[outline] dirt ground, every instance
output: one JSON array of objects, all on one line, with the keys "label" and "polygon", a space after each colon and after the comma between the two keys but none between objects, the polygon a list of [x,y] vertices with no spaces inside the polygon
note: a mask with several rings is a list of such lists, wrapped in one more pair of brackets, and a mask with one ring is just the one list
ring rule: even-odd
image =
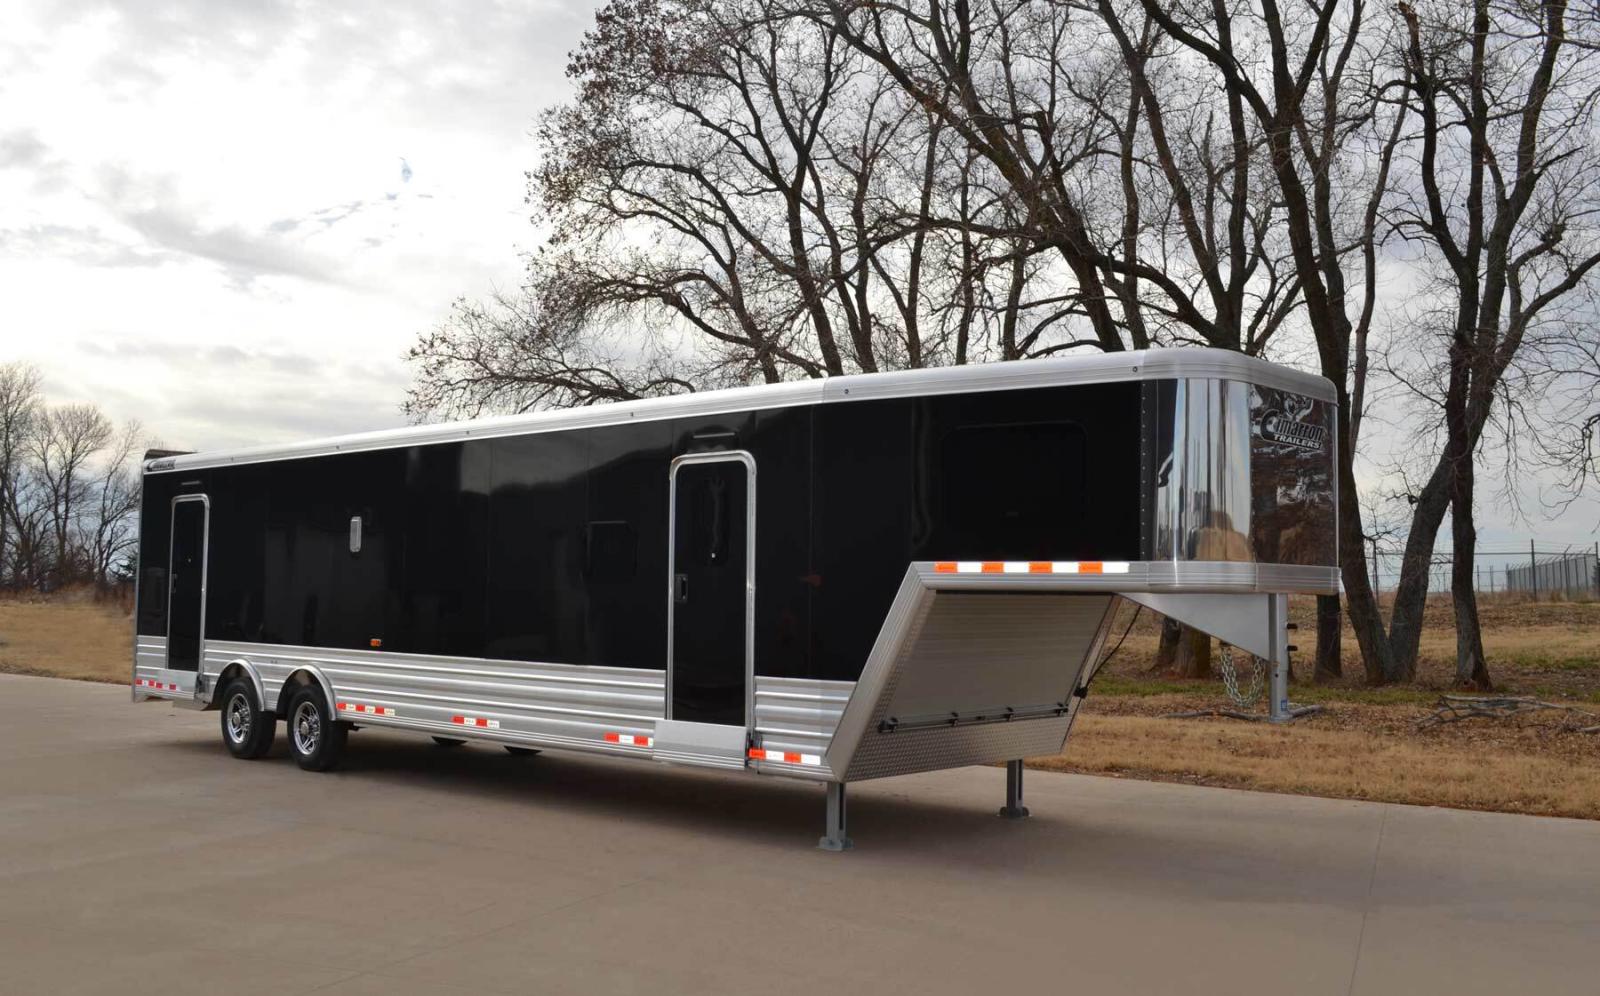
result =
[{"label": "dirt ground", "polygon": [[[1184,681],[1151,672],[1158,640],[1158,619],[1142,612],[1094,685],[1065,754],[1030,761],[1037,768],[1325,796],[1600,819],[1600,734],[1576,732],[1600,722],[1600,602],[1515,602],[1503,596],[1483,603],[1484,639],[1493,678],[1502,691],[1568,705],[1573,708],[1502,721],[1470,721],[1419,729],[1439,695],[1450,687],[1454,666],[1453,618],[1447,600],[1429,606],[1416,685],[1366,688],[1352,635],[1344,635],[1344,681],[1324,686],[1298,680],[1290,689],[1293,701],[1323,705],[1323,711],[1284,728],[1217,718],[1173,719],[1168,715],[1229,705],[1220,681]],[[131,620],[126,608],[78,592],[52,601],[0,599],[0,671],[122,683],[129,680]],[[1290,613],[1299,622],[1297,672],[1308,675],[1314,652],[1313,602],[1295,599]],[[1133,618],[1127,605],[1113,627],[1113,643]]]}]

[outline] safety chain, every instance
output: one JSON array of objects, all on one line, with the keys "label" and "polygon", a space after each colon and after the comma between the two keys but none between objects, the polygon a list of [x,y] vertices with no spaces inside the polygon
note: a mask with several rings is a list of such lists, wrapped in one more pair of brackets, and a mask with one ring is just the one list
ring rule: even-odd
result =
[{"label": "safety chain", "polygon": [[1263,659],[1252,654],[1252,674],[1247,693],[1240,692],[1237,675],[1232,655],[1232,647],[1224,642],[1220,649],[1220,669],[1225,689],[1231,701],[1241,709],[1253,708],[1262,698],[1265,688],[1265,677],[1266,671]]}]

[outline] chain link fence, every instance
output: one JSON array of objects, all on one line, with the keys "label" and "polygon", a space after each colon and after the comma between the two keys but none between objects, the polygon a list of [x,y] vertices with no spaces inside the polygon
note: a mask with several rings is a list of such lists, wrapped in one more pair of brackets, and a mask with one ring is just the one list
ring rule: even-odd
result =
[{"label": "chain link fence", "polygon": [[[1510,593],[1537,600],[1579,600],[1600,599],[1600,543],[1591,549],[1542,549],[1531,540],[1527,549],[1489,549],[1476,551],[1473,568],[1475,588],[1485,594]],[[1376,543],[1368,543],[1368,565],[1375,589],[1381,593],[1393,591],[1398,582],[1402,554],[1398,548],[1386,548]],[[1454,558],[1447,550],[1435,555],[1429,563],[1429,592],[1447,592],[1451,589]]]}]

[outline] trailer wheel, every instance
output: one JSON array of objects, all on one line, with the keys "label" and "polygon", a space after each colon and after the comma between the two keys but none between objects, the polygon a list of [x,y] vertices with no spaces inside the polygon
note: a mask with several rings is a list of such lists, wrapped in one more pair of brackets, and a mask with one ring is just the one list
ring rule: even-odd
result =
[{"label": "trailer wheel", "polygon": [[510,754],[516,756],[530,756],[539,754],[540,750],[532,748],[510,745],[504,745],[504,749]]},{"label": "trailer wheel", "polygon": [[274,742],[277,718],[261,709],[251,682],[241,677],[231,680],[223,690],[219,699],[222,704],[220,725],[224,743],[234,757],[242,759],[257,759],[266,754]]},{"label": "trailer wheel", "polygon": [[439,736],[433,736],[432,739],[435,744],[441,747],[451,748],[458,747],[465,745],[466,741],[462,739]]},{"label": "trailer wheel", "polygon": [[300,689],[292,699],[287,712],[287,723],[291,752],[300,768],[310,771],[324,771],[332,769],[338,762],[346,743],[348,727],[333,717],[319,689],[309,685]]}]

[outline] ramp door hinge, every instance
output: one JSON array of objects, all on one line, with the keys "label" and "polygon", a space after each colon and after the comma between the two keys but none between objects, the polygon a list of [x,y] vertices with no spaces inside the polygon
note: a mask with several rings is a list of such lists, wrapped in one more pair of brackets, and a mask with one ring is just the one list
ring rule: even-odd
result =
[{"label": "ramp door hinge", "polygon": [[902,718],[890,717],[879,722],[876,730],[881,734],[893,733],[899,730],[923,729],[939,727],[951,727],[1010,722],[1014,720],[1023,720],[1058,717],[1067,713],[1069,707],[1066,701],[1041,705],[1018,707],[1009,707],[965,713],[953,712]]}]

